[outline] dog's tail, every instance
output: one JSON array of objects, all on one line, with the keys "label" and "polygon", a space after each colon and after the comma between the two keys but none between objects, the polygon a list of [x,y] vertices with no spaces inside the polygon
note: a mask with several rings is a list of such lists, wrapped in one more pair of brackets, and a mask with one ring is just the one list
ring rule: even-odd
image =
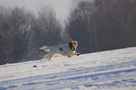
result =
[{"label": "dog's tail", "polygon": [[43,52],[49,52],[51,50],[46,46],[44,46],[42,47],[38,48],[45,51]]}]

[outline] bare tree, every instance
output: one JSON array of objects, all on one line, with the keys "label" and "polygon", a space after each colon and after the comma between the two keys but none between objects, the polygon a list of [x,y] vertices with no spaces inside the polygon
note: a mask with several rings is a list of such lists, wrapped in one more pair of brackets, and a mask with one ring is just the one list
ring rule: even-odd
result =
[{"label": "bare tree", "polygon": [[94,24],[91,22],[94,21],[95,23],[95,20],[94,20],[92,15],[94,15],[95,11],[96,8],[94,6],[91,1],[87,0],[83,0],[85,1],[73,1],[78,4],[73,6],[75,7],[72,10],[71,8],[71,13],[69,18],[68,21],[69,21],[66,26],[69,34],[71,38],[78,40],[79,44],[80,42],[79,50],[80,52],[85,53],[97,51],[99,51],[99,47],[97,39],[96,30]]},{"label": "bare tree", "polygon": [[40,55],[44,54],[40,52],[39,49],[42,45],[56,45],[63,42],[61,33],[62,29],[61,23],[57,20],[55,13],[55,12],[51,6],[45,6],[40,9],[39,14],[37,17],[34,16],[32,12],[28,11],[24,8],[20,8],[16,7],[14,8],[10,8],[0,7],[0,51],[0,64],[17,62],[21,61],[34,60],[39,59],[43,56]]},{"label": "bare tree", "polygon": [[53,9],[53,7],[49,5],[50,6],[45,6],[40,8],[39,13],[39,26],[38,27],[44,32],[45,38],[44,43],[45,41],[47,45],[52,45],[59,44],[60,43],[62,39],[61,38],[61,32],[62,28],[61,23],[57,20],[55,12]]}]

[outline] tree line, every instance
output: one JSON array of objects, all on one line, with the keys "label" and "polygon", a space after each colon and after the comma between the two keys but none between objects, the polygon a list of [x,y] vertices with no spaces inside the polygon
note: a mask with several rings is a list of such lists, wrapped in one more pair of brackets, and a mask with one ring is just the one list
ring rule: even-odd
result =
[{"label": "tree line", "polygon": [[66,29],[69,36],[79,42],[79,46],[78,48],[81,53],[86,53],[102,51],[128,47],[136,46],[136,0],[74,0],[73,8],[71,10],[70,14],[66,23]]},{"label": "tree line", "polygon": [[19,62],[31,60],[35,60],[40,59],[44,56],[45,53],[39,50],[39,46],[40,47],[44,45],[51,46],[67,43],[70,38],[79,42],[78,51],[81,53],[88,53],[115,49],[129,47],[136,46],[136,0],[73,0],[71,7],[69,16],[65,22],[65,29],[61,24],[61,23],[56,17],[55,11],[53,10],[52,6],[45,6],[41,7],[38,11],[38,15],[36,16],[31,12],[27,10],[24,8],[14,7],[16,8],[7,8],[0,6],[0,64]]},{"label": "tree line", "polygon": [[10,63],[19,62],[30,60],[33,60],[40,59],[43,57],[45,53],[39,50],[39,46],[40,47],[44,45],[50,46],[52,45],[56,45],[60,44],[65,43],[65,39],[63,38],[62,37],[63,35],[62,31],[63,29],[61,23],[57,20],[55,12],[51,6],[45,6],[40,8],[38,12],[38,15],[36,16],[31,12],[27,10],[24,8],[14,7],[16,8],[6,8],[1,6],[0,9],[0,64]]}]

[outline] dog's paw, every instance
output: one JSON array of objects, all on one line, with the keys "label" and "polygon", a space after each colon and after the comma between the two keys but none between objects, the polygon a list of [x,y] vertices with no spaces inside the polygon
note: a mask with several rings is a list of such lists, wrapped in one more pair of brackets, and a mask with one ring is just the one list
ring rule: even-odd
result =
[{"label": "dog's paw", "polygon": [[81,54],[79,53],[76,55],[79,56]]}]

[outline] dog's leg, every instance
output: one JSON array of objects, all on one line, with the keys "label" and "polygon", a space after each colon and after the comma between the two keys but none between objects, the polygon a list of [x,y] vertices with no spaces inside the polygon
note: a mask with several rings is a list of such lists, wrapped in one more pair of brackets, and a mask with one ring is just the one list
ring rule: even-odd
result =
[{"label": "dog's leg", "polygon": [[47,55],[49,54],[45,55],[47,60],[49,59],[49,55]]},{"label": "dog's leg", "polygon": [[49,53],[49,57],[48,60],[52,60],[50,59],[52,58],[54,54],[53,53]]},{"label": "dog's leg", "polygon": [[81,54],[79,53],[73,53],[72,56],[76,56],[74,55],[78,56]]},{"label": "dog's leg", "polygon": [[67,54],[68,59],[69,58],[73,56],[69,53],[70,54]]},{"label": "dog's leg", "polygon": [[67,56],[69,58],[72,56]]}]

